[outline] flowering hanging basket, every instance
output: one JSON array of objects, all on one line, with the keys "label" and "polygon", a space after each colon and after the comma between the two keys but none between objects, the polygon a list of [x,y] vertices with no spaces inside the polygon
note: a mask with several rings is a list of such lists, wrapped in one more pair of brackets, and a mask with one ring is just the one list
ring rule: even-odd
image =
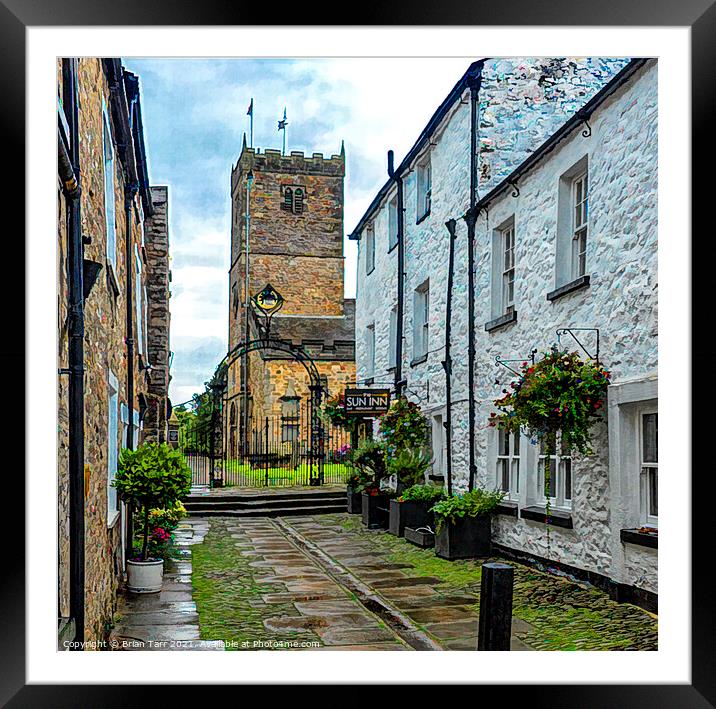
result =
[{"label": "flowering hanging basket", "polygon": [[345,413],[344,404],[344,397],[342,393],[327,400],[321,410],[324,421],[330,425],[342,427],[347,430],[353,430],[355,423],[355,419]]},{"label": "flowering hanging basket", "polygon": [[401,450],[411,449],[419,450],[427,445],[429,434],[429,423],[417,404],[409,401],[405,397],[401,396],[394,400],[388,411],[381,416],[379,422],[379,431],[386,444],[388,457],[395,457]]},{"label": "flowering hanging basket", "polygon": [[584,454],[591,453],[590,429],[595,420],[600,416],[611,374],[596,361],[581,359],[577,353],[562,351],[554,347],[536,364],[523,363],[519,378],[511,383],[509,390],[503,390],[503,396],[493,402],[499,413],[493,412],[490,416],[489,425],[508,432],[521,430],[531,437],[541,440],[550,438],[560,431],[563,446],[570,450],[575,449]]}]

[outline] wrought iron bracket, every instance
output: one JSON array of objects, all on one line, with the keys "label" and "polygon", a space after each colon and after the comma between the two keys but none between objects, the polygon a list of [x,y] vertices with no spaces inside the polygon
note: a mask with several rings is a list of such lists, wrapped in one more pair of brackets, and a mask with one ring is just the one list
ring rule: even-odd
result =
[{"label": "wrought iron bracket", "polygon": [[[600,330],[596,328],[572,327],[574,328],[561,328],[557,329],[556,333],[558,341],[558,345],[561,345],[561,336],[567,334],[571,336],[587,357],[594,360],[599,365],[600,347]],[[575,334],[575,331],[593,332],[596,333],[596,351],[594,355],[589,352]]]},{"label": "wrought iron bracket", "polygon": [[535,358],[537,351],[535,347],[527,357],[511,359],[504,359],[499,355],[495,355],[495,366],[502,366],[509,370],[518,376],[522,376],[521,372],[517,371],[507,363],[520,362],[524,362],[529,359],[534,366],[535,362]]}]

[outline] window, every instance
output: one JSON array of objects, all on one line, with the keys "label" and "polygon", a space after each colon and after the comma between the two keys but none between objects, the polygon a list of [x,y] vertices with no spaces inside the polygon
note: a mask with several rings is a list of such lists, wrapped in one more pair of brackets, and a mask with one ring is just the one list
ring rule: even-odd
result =
[{"label": "window", "polygon": [[305,188],[298,186],[281,186],[282,194],[281,209],[297,215],[303,214],[305,207]]},{"label": "window", "polygon": [[648,526],[656,526],[658,522],[658,412],[649,412],[641,414],[640,426],[641,430],[640,440],[641,476],[640,484],[642,505],[642,522]]},{"label": "window", "polygon": [[299,397],[292,396],[288,396],[283,399],[281,406],[282,410],[282,442],[294,442],[298,440],[300,432],[300,420],[299,416],[300,402]]},{"label": "window", "polygon": [[445,475],[447,471],[447,448],[446,431],[444,423],[444,414],[440,413],[432,416],[431,438],[432,458],[433,456],[432,467],[432,471],[433,475]]},{"label": "window", "polygon": [[235,282],[232,288],[232,304],[235,318],[238,312],[239,304],[239,297],[238,286]]},{"label": "window", "polygon": [[135,257],[136,275],[135,288],[136,312],[138,351],[139,354],[144,354],[144,342],[143,331],[144,323],[143,314],[144,306],[142,276],[142,262],[138,247],[135,244]]},{"label": "window", "polygon": [[[120,419],[122,426],[121,438],[123,447],[127,447],[128,440],[127,436],[129,423],[128,407],[123,402],[120,406]],[[137,410],[133,410],[133,445],[135,449],[139,444],[139,433],[140,429],[139,414]]]},{"label": "window", "polygon": [[496,464],[496,481],[498,489],[504,491],[508,499],[516,500],[519,496],[520,472],[520,433],[514,433],[498,430],[498,446]]},{"label": "window", "polygon": [[110,370],[108,380],[108,417],[107,440],[108,449],[107,468],[107,525],[111,527],[118,515],[118,503],[117,492],[112,484],[116,476],[118,457],[118,426],[119,406],[118,395],[119,385],[115,376]]},{"label": "window", "polygon": [[431,166],[429,157],[417,166],[417,221],[420,221],[430,213],[431,205]]},{"label": "window", "polygon": [[396,367],[397,359],[396,361],[397,350],[397,307],[393,307],[390,312],[389,319],[389,340],[388,363],[388,367],[392,368]]},{"label": "window", "polygon": [[586,274],[586,251],[588,227],[588,174],[584,172],[572,180],[572,208],[573,216],[571,262],[572,268],[572,279],[578,278]]},{"label": "window", "polygon": [[388,209],[388,236],[389,250],[392,250],[398,244],[398,208],[397,195],[389,202]]},{"label": "window", "polygon": [[502,314],[508,314],[514,311],[515,252],[515,232],[514,221],[513,223],[501,232],[502,276],[502,285],[501,306]]},{"label": "window", "polygon": [[366,225],[365,236],[365,244],[366,274],[370,274],[375,268],[375,233],[373,224]]},{"label": "window", "polygon": [[[551,506],[571,509],[572,491],[572,465],[571,454],[561,440],[561,436],[557,435],[543,442],[540,446],[538,469],[538,486],[539,494],[543,501],[549,498]],[[549,484],[545,480],[545,464],[547,457],[547,448],[551,449]]]},{"label": "window", "polygon": [[375,371],[375,324],[370,324],[366,330],[366,373],[369,378],[373,376]]},{"label": "window", "polygon": [[104,169],[104,188],[106,235],[106,254],[108,262],[116,269],[115,193],[115,177],[114,152],[111,129],[106,107],[103,105],[103,147]]},{"label": "window", "polygon": [[415,360],[427,357],[429,338],[429,287],[427,282],[415,290],[414,296],[413,333],[413,358]]}]

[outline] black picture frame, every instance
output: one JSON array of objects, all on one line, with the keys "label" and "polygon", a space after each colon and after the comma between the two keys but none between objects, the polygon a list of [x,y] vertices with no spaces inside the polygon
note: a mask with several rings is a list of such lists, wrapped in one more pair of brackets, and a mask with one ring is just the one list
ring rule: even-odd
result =
[{"label": "black picture frame", "polygon": [[[716,3],[712,0],[601,0],[597,3],[523,0],[490,3],[461,0],[404,0],[387,4],[363,5],[353,19],[364,24],[463,25],[690,26],[691,32],[692,146],[692,205],[710,206],[710,184],[705,169],[714,165],[713,120],[716,89]],[[103,2],[99,0],[0,0],[0,85],[2,92],[2,172],[4,203],[23,225],[25,212],[18,199],[19,185],[25,185],[25,98],[26,26],[130,25],[265,25],[265,7],[261,3],[175,0]],[[692,682],[684,685],[567,685],[491,687],[475,688],[474,700],[483,703],[487,694],[513,705],[523,699],[530,707],[648,707],[652,709],[681,707],[716,708],[716,672],[714,594],[709,572],[710,510],[713,486],[709,465],[698,478],[698,494],[692,495]],[[3,549],[4,572],[0,586],[0,635],[3,661],[0,665],[0,703],[9,707],[108,707],[155,700],[149,687],[125,685],[25,685],[25,574],[22,518],[13,523],[13,543]],[[708,375],[707,338],[698,327],[711,323],[704,306],[709,300],[709,268],[714,242],[713,227],[700,233],[698,258],[692,258],[693,306],[692,372],[697,376]],[[24,427],[24,386],[20,372],[27,376],[24,347],[24,314],[17,305],[19,286],[5,304],[19,320],[1,346],[7,382],[4,399],[16,401],[9,424]],[[6,263],[25,261],[25,249],[17,227],[5,231]],[[281,24],[322,24],[308,21],[305,4],[295,4],[270,16],[280,16]],[[24,510],[24,486],[20,479],[21,461],[16,461],[12,508]],[[693,421],[710,423],[707,397],[694,396]],[[685,467],[668,484],[688,483],[690,441],[683,441]],[[183,702],[190,702],[207,687],[181,687]],[[338,16],[327,10],[323,21],[336,25]],[[689,246],[688,235],[669,235]],[[683,385],[688,387],[688,363],[684,363]],[[162,701],[169,701],[168,687],[161,687]],[[694,210],[693,219],[702,218],[702,210]],[[303,691],[291,697],[299,702]]]}]

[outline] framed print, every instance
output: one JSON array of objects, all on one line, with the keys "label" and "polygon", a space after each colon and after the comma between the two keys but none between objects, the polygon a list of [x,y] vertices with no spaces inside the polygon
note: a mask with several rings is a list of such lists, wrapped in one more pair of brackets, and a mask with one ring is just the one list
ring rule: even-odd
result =
[{"label": "framed print", "polygon": [[[291,9],[271,26],[257,7],[226,8],[217,3],[31,4],[2,0],[7,196],[24,176],[27,241],[7,237],[26,263],[26,317],[7,353],[8,370],[26,375],[25,525],[12,525],[6,565],[2,699],[8,706],[116,704],[143,698],[145,684],[475,684],[499,699],[505,688],[541,706],[716,706],[708,552],[709,473],[692,476],[692,427],[710,422],[692,403],[709,403],[704,307],[711,240],[689,238],[709,181],[694,169],[712,158],[713,52],[716,12],[708,0],[683,3],[468,7],[464,4],[391,6],[359,26],[315,24]],[[7,488],[19,510],[19,476]],[[26,558],[15,540],[26,531]]]}]

